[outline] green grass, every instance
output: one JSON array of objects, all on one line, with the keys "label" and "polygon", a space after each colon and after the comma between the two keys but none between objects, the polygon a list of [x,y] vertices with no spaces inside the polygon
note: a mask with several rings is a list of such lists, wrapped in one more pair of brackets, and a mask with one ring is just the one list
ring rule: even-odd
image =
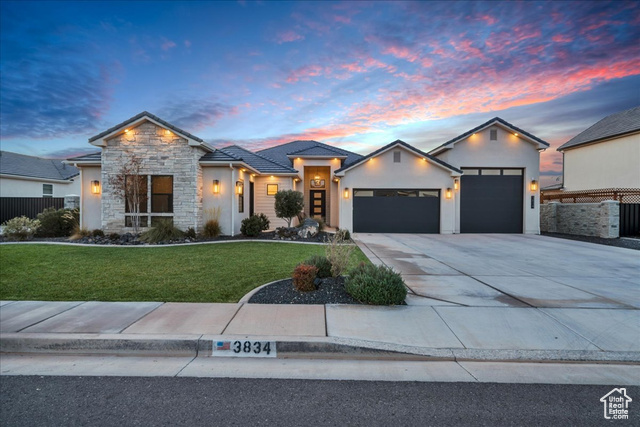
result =
[{"label": "green grass", "polygon": [[[324,254],[324,246],[315,245],[242,242],[235,243],[167,247],[106,248],[102,247],[80,247],[49,245],[0,245],[0,300],[152,301],[195,302],[236,302],[249,291],[268,282],[289,277],[297,264],[314,254]],[[357,247],[351,257],[350,263],[353,267],[362,261],[369,262]]]}]

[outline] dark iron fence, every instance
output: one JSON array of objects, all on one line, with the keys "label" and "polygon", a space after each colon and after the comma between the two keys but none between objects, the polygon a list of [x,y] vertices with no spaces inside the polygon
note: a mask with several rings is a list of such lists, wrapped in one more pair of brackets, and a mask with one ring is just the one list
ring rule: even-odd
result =
[{"label": "dark iron fence", "polygon": [[20,216],[25,216],[31,218],[36,218],[36,216],[47,208],[52,207],[59,209],[64,208],[64,198],[23,197],[2,197],[0,200],[0,224],[12,218]]},{"label": "dark iron fence", "polygon": [[640,236],[640,203],[626,203],[620,205],[620,237],[629,236]]},{"label": "dark iron fence", "polygon": [[551,201],[556,201],[564,203],[595,203],[607,200],[615,200],[621,203],[640,203],[640,189],[616,188],[609,189],[574,191],[562,191],[558,190],[542,191],[540,197],[541,203],[547,203]]}]

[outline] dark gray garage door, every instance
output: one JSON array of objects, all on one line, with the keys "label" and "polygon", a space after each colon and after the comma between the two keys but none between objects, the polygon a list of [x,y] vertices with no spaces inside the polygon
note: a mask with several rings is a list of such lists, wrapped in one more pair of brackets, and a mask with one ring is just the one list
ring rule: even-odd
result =
[{"label": "dark gray garage door", "polygon": [[353,228],[355,232],[392,233],[439,233],[440,215],[440,197],[439,190],[422,189],[418,190],[390,189],[354,189],[353,194]]},{"label": "dark gray garage door", "polygon": [[523,169],[509,169],[463,168],[464,173],[461,179],[460,212],[461,218],[461,233],[523,233]]}]

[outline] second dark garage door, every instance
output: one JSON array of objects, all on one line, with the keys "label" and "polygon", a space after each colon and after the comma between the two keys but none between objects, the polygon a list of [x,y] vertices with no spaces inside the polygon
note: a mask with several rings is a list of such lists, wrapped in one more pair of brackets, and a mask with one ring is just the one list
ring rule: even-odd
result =
[{"label": "second dark garage door", "polygon": [[353,189],[353,231],[358,232],[385,233],[439,233],[440,215],[440,190],[418,189]]},{"label": "second dark garage door", "polygon": [[461,233],[523,233],[523,169],[463,168],[460,192],[460,221]]}]

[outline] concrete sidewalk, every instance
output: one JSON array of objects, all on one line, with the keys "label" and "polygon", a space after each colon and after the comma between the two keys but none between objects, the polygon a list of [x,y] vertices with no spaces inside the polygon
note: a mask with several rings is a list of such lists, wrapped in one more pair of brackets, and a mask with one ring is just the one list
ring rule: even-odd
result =
[{"label": "concrete sidewalk", "polygon": [[345,305],[284,305],[126,302],[70,302],[2,301],[0,305],[0,351],[4,353],[26,352],[137,355],[210,355],[213,343],[222,340],[242,339],[276,341],[280,358],[345,358],[437,360],[540,361],[640,362],[640,321],[637,310],[617,309],[426,306],[381,307]]}]

